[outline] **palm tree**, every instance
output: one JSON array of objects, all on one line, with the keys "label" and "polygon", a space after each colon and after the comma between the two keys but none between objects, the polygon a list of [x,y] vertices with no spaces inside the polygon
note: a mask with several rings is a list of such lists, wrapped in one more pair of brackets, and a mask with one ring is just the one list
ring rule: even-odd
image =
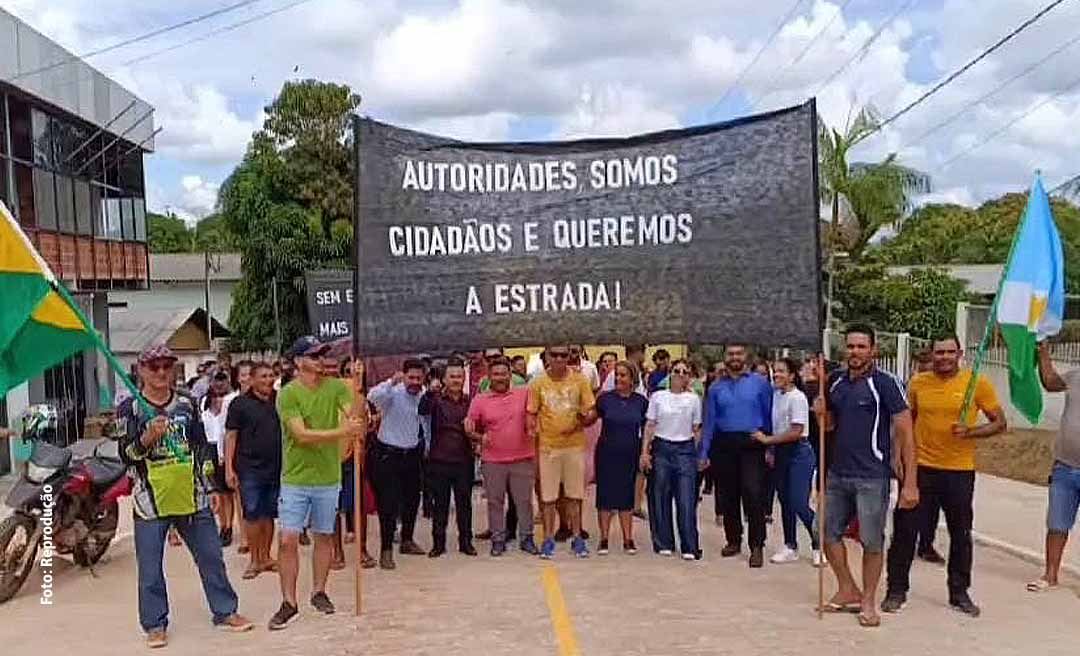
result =
[{"label": "palm tree", "polygon": [[820,171],[820,197],[831,206],[831,219],[827,244],[831,257],[838,251],[845,251],[852,260],[858,260],[874,235],[887,226],[897,227],[912,208],[914,194],[930,192],[931,187],[929,175],[899,164],[895,154],[891,154],[879,163],[848,163],[849,152],[857,144],[878,130],[880,119],[873,107],[864,107],[848,124],[843,132],[821,125],[819,137]]}]

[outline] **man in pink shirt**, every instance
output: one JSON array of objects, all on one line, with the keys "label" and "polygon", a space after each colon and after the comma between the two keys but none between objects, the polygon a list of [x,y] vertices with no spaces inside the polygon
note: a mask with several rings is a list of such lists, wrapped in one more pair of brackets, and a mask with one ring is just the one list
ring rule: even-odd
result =
[{"label": "man in pink shirt", "polygon": [[538,553],[533,536],[532,495],[536,477],[535,444],[527,435],[526,426],[528,388],[511,388],[511,363],[503,357],[489,363],[488,371],[491,387],[489,392],[483,393],[473,399],[465,423],[465,429],[471,437],[482,445],[481,457],[483,477],[488,503],[489,526],[492,533],[491,556],[498,557],[505,553],[507,540],[514,537],[506,535],[504,504],[508,490],[516,509],[520,534],[520,550],[533,555]]}]

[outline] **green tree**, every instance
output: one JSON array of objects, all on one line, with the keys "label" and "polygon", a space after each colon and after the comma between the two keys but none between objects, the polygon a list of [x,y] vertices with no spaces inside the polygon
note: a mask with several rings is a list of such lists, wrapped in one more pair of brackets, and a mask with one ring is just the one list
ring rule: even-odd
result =
[{"label": "green tree", "polygon": [[147,212],[147,232],[148,246],[151,253],[182,253],[191,252],[191,231],[184,220],[174,215],[163,215]]},{"label": "green tree", "polygon": [[954,279],[945,272],[935,268],[917,269],[905,275],[888,275],[883,264],[850,266],[838,272],[835,290],[838,316],[844,322],[867,321],[879,329],[889,332],[906,332],[925,339],[955,329],[956,303],[969,300],[965,282]]},{"label": "green tree", "polygon": [[[922,207],[903,223],[896,236],[868,251],[867,257],[882,263],[902,265],[946,264],[1004,264],[1014,235],[1026,206],[1027,194],[1011,193],[985,203],[975,209],[949,204],[935,204]],[[1055,198],[1051,201],[1052,211],[1063,242],[1067,290],[1074,293],[1080,289],[1080,209],[1065,199]]]},{"label": "green tree", "polygon": [[310,269],[348,267],[352,243],[352,168],[348,132],[349,118],[359,105],[359,97],[345,86],[311,80],[286,83],[278,97],[266,109],[267,116],[261,130],[254,135],[243,160],[221,187],[219,203],[223,224],[230,234],[241,236],[237,243],[243,260],[243,277],[235,290],[229,323],[237,349],[263,349],[275,345],[273,287],[276,283],[283,344],[308,331],[303,273]]},{"label": "green tree", "polygon": [[919,171],[900,165],[894,153],[879,163],[849,163],[850,149],[875,132],[880,124],[880,119],[872,107],[864,107],[841,131],[821,124],[819,136],[819,174],[821,199],[830,205],[830,222],[826,245],[830,252],[845,251],[852,261],[858,261],[872,238],[885,226],[898,226],[911,208],[912,195],[930,190],[930,178]]}]

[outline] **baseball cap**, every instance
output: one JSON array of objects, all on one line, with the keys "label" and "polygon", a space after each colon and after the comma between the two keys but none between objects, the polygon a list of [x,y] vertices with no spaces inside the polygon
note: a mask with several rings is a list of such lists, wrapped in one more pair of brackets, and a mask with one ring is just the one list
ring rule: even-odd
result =
[{"label": "baseball cap", "polygon": [[329,344],[325,344],[321,342],[313,336],[307,335],[297,339],[285,353],[286,357],[292,358],[305,356],[310,357],[316,357],[328,352],[331,348]]},{"label": "baseball cap", "polygon": [[166,360],[177,361],[178,359],[172,350],[165,344],[156,344],[145,349],[138,355],[138,364],[144,364],[159,360]]}]

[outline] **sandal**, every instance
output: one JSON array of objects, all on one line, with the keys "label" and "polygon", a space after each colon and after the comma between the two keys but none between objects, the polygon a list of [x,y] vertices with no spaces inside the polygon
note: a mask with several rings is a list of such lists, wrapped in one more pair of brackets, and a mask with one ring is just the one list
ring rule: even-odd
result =
[{"label": "sandal", "polygon": [[857,613],[861,612],[861,602],[838,603],[830,601],[826,603],[824,610],[827,613]]},{"label": "sandal", "polygon": [[1043,578],[1039,578],[1026,584],[1026,590],[1035,593],[1044,593],[1049,591],[1058,586],[1055,584],[1051,584]]},{"label": "sandal", "polygon": [[860,626],[864,628],[876,628],[881,626],[881,620],[880,616],[868,616],[860,612],[858,615],[858,621]]},{"label": "sandal", "polygon": [[251,565],[242,573],[242,579],[247,580],[251,580],[256,578],[264,570],[255,565]]},{"label": "sandal", "polygon": [[272,572],[276,573],[279,570],[277,561],[269,561],[261,566],[260,571],[265,572]]},{"label": "sandal", "polygon": [[374,569],[377,565],[377,561],[371,556],[365,553],[362,557],[361,561],[361,565],[362,569]]}]

